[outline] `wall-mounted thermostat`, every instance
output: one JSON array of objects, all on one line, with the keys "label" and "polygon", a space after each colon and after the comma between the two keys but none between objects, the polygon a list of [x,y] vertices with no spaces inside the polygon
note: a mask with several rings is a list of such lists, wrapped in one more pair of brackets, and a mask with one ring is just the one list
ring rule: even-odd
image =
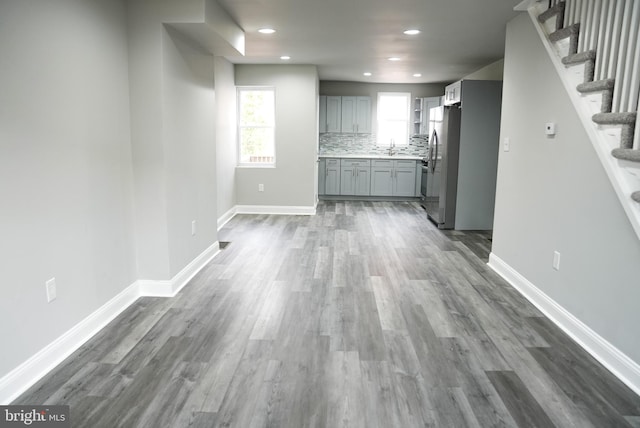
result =
[{"label": "wall-mounted thermostat", "polygon": [[556,124],[551,122],[545,124],[545,134],[551,136],[555,135],[556,131],[555,130]]}]

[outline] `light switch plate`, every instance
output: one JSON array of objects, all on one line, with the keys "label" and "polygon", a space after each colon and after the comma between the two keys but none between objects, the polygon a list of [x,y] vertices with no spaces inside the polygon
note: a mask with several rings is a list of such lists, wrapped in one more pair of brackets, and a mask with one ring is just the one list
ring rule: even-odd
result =
[{"label": "light switch plate", "polygon": [[505,152],[511,151],[510,150],[510,139],[509,137],[505,137],[503,141],[503,148]]},{"label": "light switch plate", "polygon": [[560,258],[561,256],[559,252],[558,251],[554,251],[553,263],[553,267],[555,270],[559,270],[560,268]]},{"label": "light switch plate", "polygon": [[46,287],[47,302],[49,303],[56,299],[57,295],[56,284],[55,278],[51,278],[50,280],[46,281],[45,285]]}]

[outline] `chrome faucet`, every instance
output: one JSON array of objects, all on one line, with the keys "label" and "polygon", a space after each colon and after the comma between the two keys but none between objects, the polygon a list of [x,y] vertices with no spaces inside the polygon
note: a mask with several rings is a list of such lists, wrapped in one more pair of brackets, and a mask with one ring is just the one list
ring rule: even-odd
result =
[{"label": "chrome faucet", "polygon": [[389,156],[393,156],[394,152],[393,151],[394,146],[395,148],[395,143],[394,139],[391,139],[390,141],[390,145],[388,150],[389,154]]}]

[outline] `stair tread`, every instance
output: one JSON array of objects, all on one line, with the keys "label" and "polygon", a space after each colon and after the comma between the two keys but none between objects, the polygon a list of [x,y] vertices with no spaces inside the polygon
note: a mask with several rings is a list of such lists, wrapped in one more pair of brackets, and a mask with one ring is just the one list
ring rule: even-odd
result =
[{"label": "stair tread", "polygon": [[636,202],[640,203],[640,191],[635,191],[637,192],[632,193],[631,198]]},{"label": "stair tread", "polygon": [[596,50],[590,50],[567,56],[561,59],[562,63],[566,65],[582,63],[591,60],[595,60],[596,56]]},{"label": "stair tread", "polygon": [[625,160],[635,162],[640,162],[640,150],[619,148],[617,148],[612,150],[611,154],[614,157],[621,160]]},{"label": "stair tread", "polygon": [[565,11],[565,2],[560,2],[555,5],[539,15],[538,18],[539,22],[543,23],[547,20]]},{"label": "stair tread", "polygon": [[556,42],[563,39],[570,37],[579,33],[580,26],[579,22],[568,27],[563,28],[554,32],[549,35],[550,42]]},{"label": "stair tread", "polygon": [[625,112],[621,113],[598,113],[592,116],[592,120],[599,124],[622,125],[631,125],[635,123],[636,117],[636,112]]},{"label": "stair tread", "polygon": [[577,90],[582,93],[593,92],[608,90],[613,90],[615,83],[615,79],[606,79],[602,80],[594,81],[582,83],[577,86]]}]

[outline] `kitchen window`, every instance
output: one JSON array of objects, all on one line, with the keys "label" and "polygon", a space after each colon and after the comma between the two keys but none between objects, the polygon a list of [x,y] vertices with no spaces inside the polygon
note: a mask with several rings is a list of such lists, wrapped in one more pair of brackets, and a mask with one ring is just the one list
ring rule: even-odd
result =
[{"label": "kitchen window", "polygon": [[238,107],[238,147],[239,153],[238,160],[239,166],[275,166],[275,92],[273,87],[237,87]]},{"label": "kitchen window", "polygon": [[411,93],[402,93],[380,92],[377,98],[377,121],[378,125],[377,136],[377,145],[390,147],[408,144],[409,136]]}]

